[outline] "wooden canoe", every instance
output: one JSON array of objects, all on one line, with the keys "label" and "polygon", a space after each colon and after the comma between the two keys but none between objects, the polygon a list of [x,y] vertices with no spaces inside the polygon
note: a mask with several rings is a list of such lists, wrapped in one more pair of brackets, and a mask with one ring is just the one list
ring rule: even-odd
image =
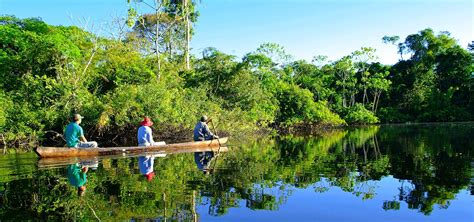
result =
[{"label": "wooden canoe", "polygon": [[199,152],[199,148],[203,148],[204,152],[208,147],[218,147],[226,143],[229,138],[225,137],[223,138],[215,139],[215,140],[192,142],[169,144],[164,145],[152,146],[119,147],[101,148],[78,148],[56,147],[39,147],[35,148],[36,154],[42,158],[67,157],[91,156],[115,155],[120,154],[140,153],[149,152],[168,152],[179,153],[180,151],[184,152],[188,149],[193,148],[197,148],[195,152]]},{"label": "wooden canoe", "polygon": [[157,155],[158,159],[162,155],[166,156],[175,154],[186,153],[201,152],[210,151],[223,153],[228,151],[228,147],[211,146],[213,147],[199,147],[175,150],[169,150],[157,152],[146,152],[142,153],[122,154],[111,155],[95,156],[86,156],[68,157],[46,158],[41,158],[37,163],[38,168],[40,169],[63,168],[68,165],[76,163],[85,162],[96,162],[101,161],[104,159],[114,159],[129,158],[150,155]]}]

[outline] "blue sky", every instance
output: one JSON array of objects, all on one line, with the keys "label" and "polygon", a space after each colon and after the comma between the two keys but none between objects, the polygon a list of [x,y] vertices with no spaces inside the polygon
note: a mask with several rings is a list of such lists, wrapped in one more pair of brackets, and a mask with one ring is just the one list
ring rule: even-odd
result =
[{"label": "blue sky", "polygon": [[[395,63],[398,59],[395,47],[383,44],[381,38],[385,35],[398,35],[404,39],[408,35],[429,27],[436,31],[449,31],[459,42],[464,47],[474,39],[474,10],[472,0],[202,0],[199,4],[200,17],[195,27],[195,34],[191,45],[195,54],[210,46],[215,47],[226,53],[241,56],[256,49],[262,43],[273,42],[284,46],[287,52],[296,58],[309,60],[316,55],[325,55],[334,60],[364,46],[376,48],[381,62],[388,64]],[[10,14],[21,18],[32,17],[41,17],[45,22],[55,25],[82,25],[78,20],[89,20],[89,27],[93,24],[92,31],[101,33],[100,28],[117,16],[125,16],[128,7],[125,0],[0,0],[0,14]]]}]

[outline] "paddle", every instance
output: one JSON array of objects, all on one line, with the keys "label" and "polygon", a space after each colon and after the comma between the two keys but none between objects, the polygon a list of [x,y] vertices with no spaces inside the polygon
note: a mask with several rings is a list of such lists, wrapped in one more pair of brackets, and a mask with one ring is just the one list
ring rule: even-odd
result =
[{"label": "paddle", "polygon": [[[216,155],[214,156],[216,157],[214,161],[214,167],[213,165],[212,170],[216,169],[215,168],[215,166],[217,162],[217,160],[220,154],[220,150],[222,146],[220,142],[219,138],[217,139],[219,146],[219,148]],[[210,119],[210,121],[208,122],[210,122],[213,129],[215,135],[218,136],[217,132],[213,123],[212,119]]]},{"label": "paddle", "polygon": [[[210,122],[213,129],[215,135],[218,136],[217,132],[213,123],[212,119],[208,122]],[[219,148],[219,152],[220,150],[221,145],[222,146],[220,142],[219,138],[216,140],[218,140]]]}]

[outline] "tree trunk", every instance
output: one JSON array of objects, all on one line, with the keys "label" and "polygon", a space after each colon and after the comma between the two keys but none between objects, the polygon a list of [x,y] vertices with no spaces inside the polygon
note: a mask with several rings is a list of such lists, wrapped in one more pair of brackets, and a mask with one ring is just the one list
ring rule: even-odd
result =
[{"label": "tree trunk", "polygon": [[344,104],[342,104],[345,109],[346,105],[346,95],[344,91],[343,94],[343,98],[342,103]]},{"label": "tree trunk", "polygon": [[372,106],[372,112],[375,112],[375,106],[377,99],[377,91],[374,91],[374,98]]},{"label": "tree trunk", "polygon": [[378,105],[380,98],[382,92],[380,92],[377,96],[377,100],[375,106],[374,114],[376,114],[378,107]]},{"label": "tree trunk", "polygon": [[157,60],[157,75],[158,81],[160,78],[160,69],[161,69],[160,65],[160,61],[159,44],[159,8],[157,8],[156,11],[156,28],[155,45],[156,54]]},{"label": "tree trunk", "polygon": [[367,97],[367,89],[368,88],[364,87],[363,96],[363,105],[367,104],[366,103],[366,100],[368,100]]},{"label": "tree trunk", "polygon": [[186,29],[186,45],[185,54],[186,70],[189,70],[190,68],[190,29],[189,14],[188,1],[190,0],[184,0],[185,19]]}]

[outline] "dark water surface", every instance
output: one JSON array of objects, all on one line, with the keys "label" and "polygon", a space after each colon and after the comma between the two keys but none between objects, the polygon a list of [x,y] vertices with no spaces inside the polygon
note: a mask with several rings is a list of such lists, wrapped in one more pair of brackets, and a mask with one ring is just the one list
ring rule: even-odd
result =
[{"label": "dark water surface", "polygon": [[[151,154],[141,157],[117,157],[77,162],[55,162],[40,160],[32,153],[0,156],[0,220],[63,220],[144,221],[149,219],[159,221],[474,221],[474,124],[429,124],[431,125],[376,126],[329,132],[322,135],[302,137],[292,136],[245,142],[231,139],[229,152],[213,153],[189,153],[164,156]],[[81,166],[88,166],[86,189],[80,198],[77,187],[82,180]]]}]

